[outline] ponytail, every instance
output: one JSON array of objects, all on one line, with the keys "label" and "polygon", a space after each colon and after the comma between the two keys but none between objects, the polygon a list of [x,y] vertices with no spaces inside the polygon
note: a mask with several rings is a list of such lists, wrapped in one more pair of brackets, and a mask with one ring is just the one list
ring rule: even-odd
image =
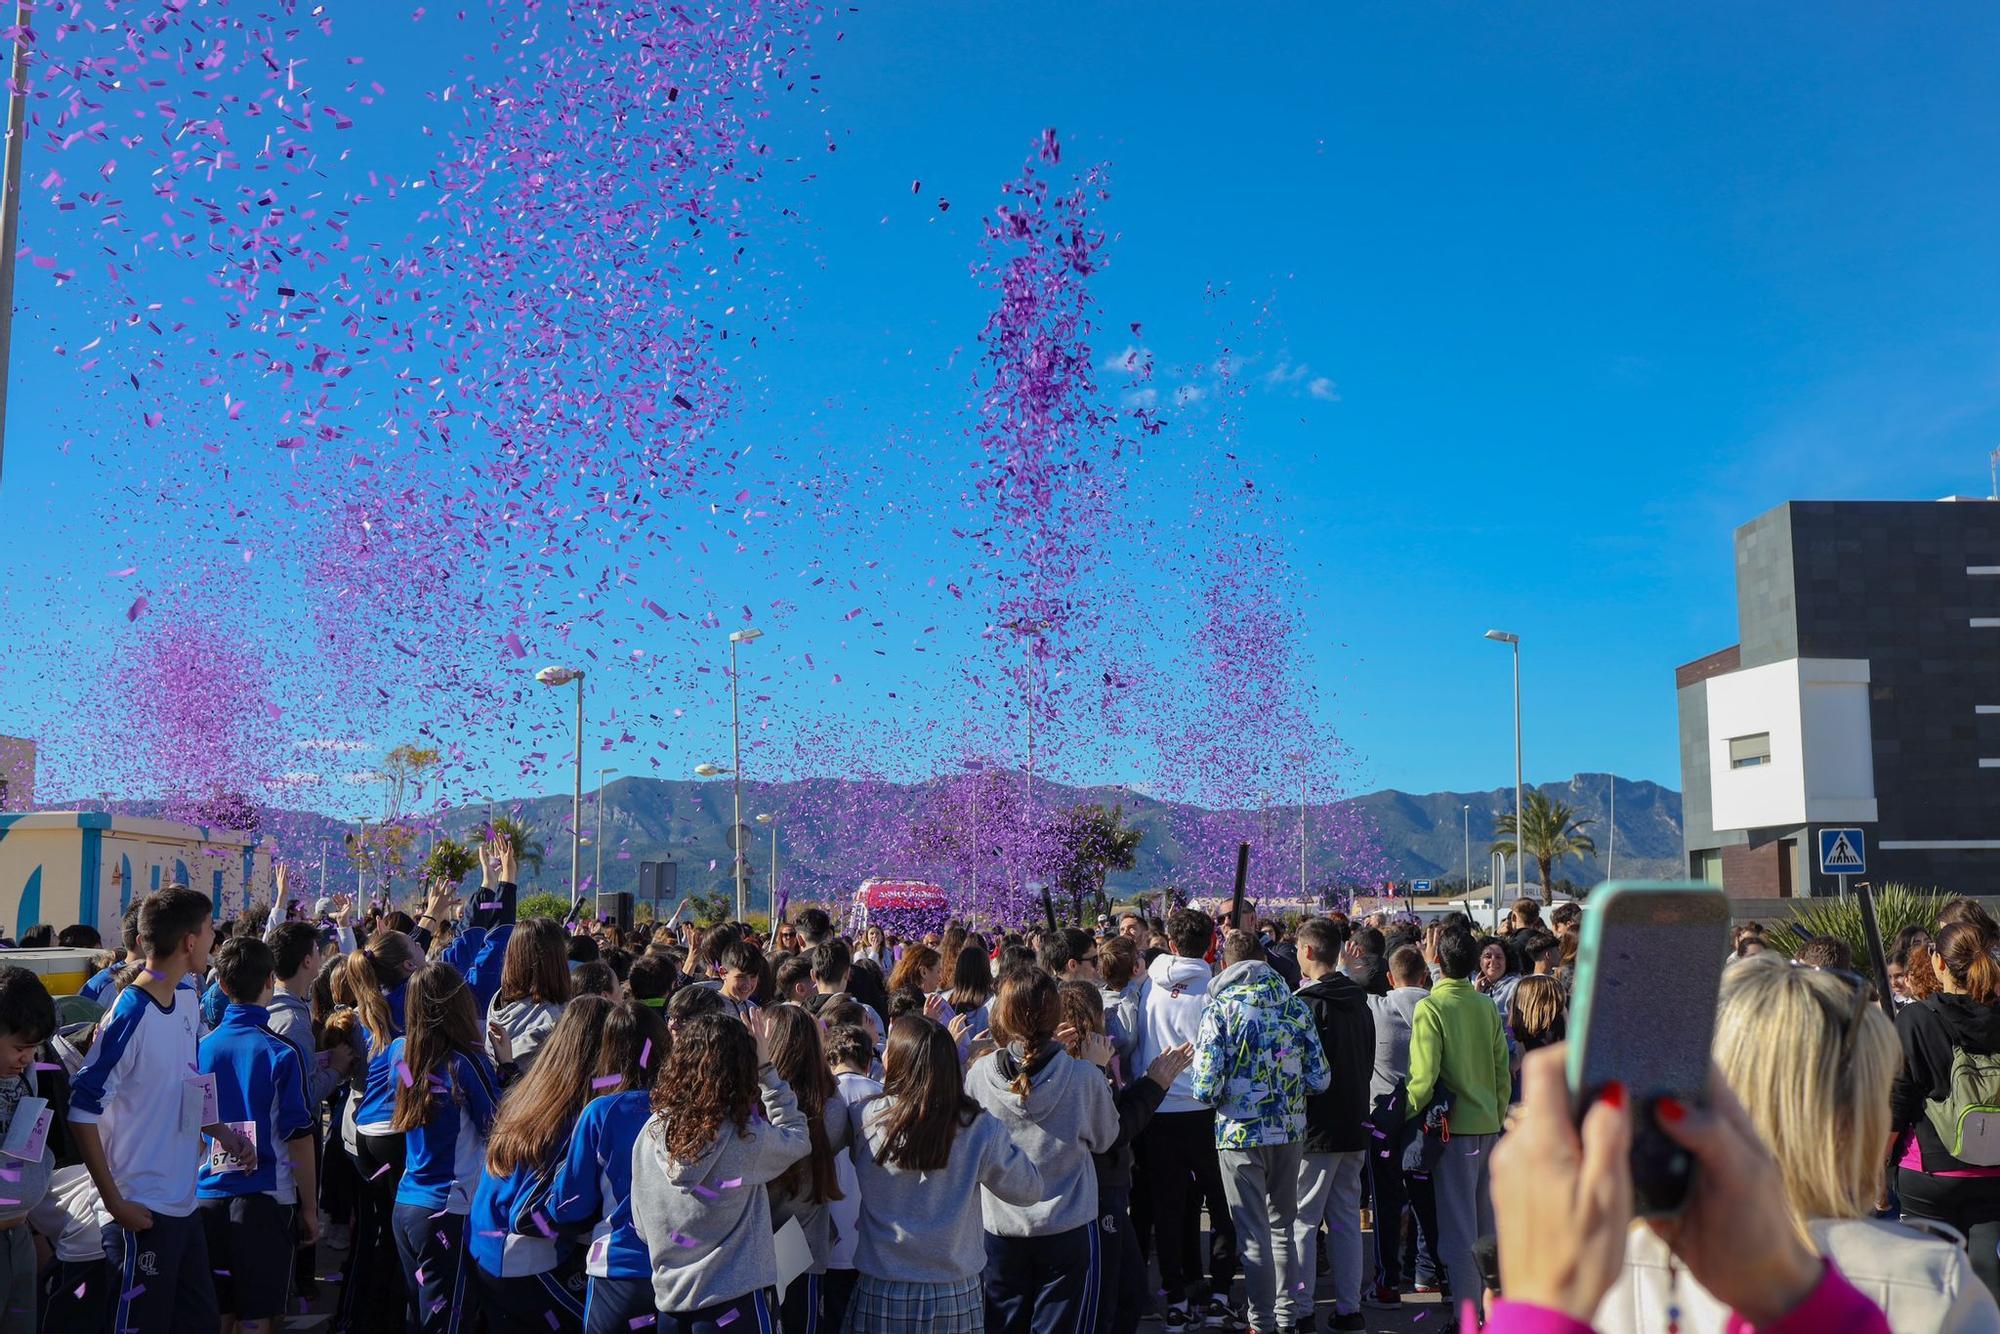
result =
[{"label": "ponytail", "polygon": [[1004,974],[988,1015],[991,1030],[1005,1042],[1018,1070],[1008,1087],[1025,1102],[1030,1092],[1032,1076],[1049,1062],[1042,1050],[1050,1044],[1061,1021],[1061,1004],[1057,984],[1051,975],[1037,966],[1022,964],[1009,969]]},{"label": "ponytail", "polygon": [[1968,964],[1965,977],[1966,991],[1969,998],[1980,1004],[1992,1004],[2000,991],[2000,964],[1996,964],[1991,952],[1982,952]]},{"label": "ponytail", "polygon": [[374,958],[369,951],[358,948],[347,956],[343,975],[348,979],[354,1007],[369,1038],[369,1053],[371,1057],[380,1055],[395,1037],[393,1018],[384,990],[377,982]]},{"label": "ponytail", "polygon": [[1978,921],[1960,920],[1947,924],[1938,933],[1932,947],[1946,970],[1973,1003],[1989,1006],[2000,994],[2000,964],[1996,964],[1993,954],[1997,942]]},{"label": "ponytail", "polygon": [[403,982],[409,965],[423,962],[413,942],[400,932],[387,931],[380,933],[366,948],[358,948],[346,956],[341,977],[351,995],[353,1004],[369,1036],[371,1058],[384,1052],[396,1035],[396,1024],[386,993]]}]

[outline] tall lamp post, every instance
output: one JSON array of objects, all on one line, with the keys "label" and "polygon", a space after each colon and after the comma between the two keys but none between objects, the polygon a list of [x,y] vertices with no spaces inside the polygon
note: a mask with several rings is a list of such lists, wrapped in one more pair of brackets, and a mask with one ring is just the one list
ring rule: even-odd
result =
[{"label": "tall lamp post", "polygon": [[1307,819],[1308,775],[1305,767],[1311,758],[1308,752],[1295,752],[1285,755],[1286,760],[1299,766],[1300,807],[1299,812],[1299,876],[1300,898],[1302,907],[1307,899]]},{"label": "tall lamp post", "polygon": [[28,97],[28,41],[24,33],[32,26],[33,0],[19,0],[15,8],[15,25],[23,33],[14,41],[9,88],[4,163],[0,163],[0,459],[4,459],[4,437],[14,298],[16,258],[20,206],[22,165],[26,147],[24,119]]},{"label": "tall lamp post", "polygon": [[1615,774],[1610,776],[1609,823],[1609,840],[1606,861],[1606,881],[1612,879],[1615,860],[1616,828],[1615,819],[1616,787]]},{"label": "tall lamp post", "polygon": [[604,816],[603,812],[605,780],[607,775],[619,772],[616,767],[600,767],[596,799],[595,827],[593,837],[596,847],[595,868],[593,881],[594,893],[603,894],[602,873],[602,859],[604,839]]},{"label": "tall lamp post", "polygon": [[576,687],[575,740],[572,817],[572,873],[569,899],[573,907],[579,898],[581,785],[583,770],[583,697],[585,669],[551,664],[537,672],[535,678],[539,683],[552,688],[574,683]]},{"label": "tall lamp post", "polygon": [[733,801],[733,833],[736,904],[734,921],[743,922],[747,915],[746,853],[741,844],[742,813],[738,646],[761,638],[763,631],[753,628],[745,628],[729,633],[730,655]]},{"label": "tall lamp post", "polygon": [[1470,856],[1469,823],[1469,804],[1463,804],[1462,813],[1464,825],[1464,854],[1465,876],[1465,889],[1468,896],[1471,890],[1470,869],[1471,865]]},{"label": "tall lamp post", "polygon": [[[1522,772],[1519,640],[1518,634],[1490,628],[1484,638],[1509,645],[1511,649],[1513,672],[1514,729],[1515,745],[1515,830],[1516,854],[1515,861],[1516,897],[1525,896],[1524,868],[1525,832],[1522,826]],[[1549,897],[1549,889],[1544,885],[1544,898]],[[1497,895],[1495,902],[1497,919]]]},{"label": "tall lamp post", "polygon": [[777,816],[769,812],[756,814],[755,819],[756,823],[769,826],[771,835],[771,866],[767,894],[771,929],[775,931],[778,918],[777,896],[778,882],[778,839]]}]

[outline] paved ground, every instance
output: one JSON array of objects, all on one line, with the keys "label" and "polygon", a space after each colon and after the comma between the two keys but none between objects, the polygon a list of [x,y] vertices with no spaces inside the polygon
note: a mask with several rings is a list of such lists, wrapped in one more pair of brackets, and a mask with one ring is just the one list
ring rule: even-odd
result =
[{"label": "paved ground", "polygon": [[[1437,1296],[1411,1296],[1406,1296],[1400,1311],[1363,1310],[1371,1334],[1448,1334],[1456,1324]],[[317,1271],[322,1278],[316,1300],[308,1305],[307,1312],[289,1317],[284,1323],[285,1330],[308,1334],[329,1329],[330,1314],[339,1291],[338,1275],[345,1255],[321,1245],[317,1257]],[[1334,1311],[1326,1279],[1322,1278],[1318,1311],[1319,1329],[1328,1330]],[[1157,1320],[1142,1320],[1140,1328],[1152,1334],[1160,1329]]]}]

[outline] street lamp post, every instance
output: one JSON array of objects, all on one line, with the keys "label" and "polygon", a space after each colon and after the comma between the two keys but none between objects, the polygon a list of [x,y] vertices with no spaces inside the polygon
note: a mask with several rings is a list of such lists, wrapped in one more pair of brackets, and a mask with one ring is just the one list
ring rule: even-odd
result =
[{"label": "street lamp post", "polygon": [[1616,827],[1615,820],[1616,780],[1615,774],[1610,776],[1609,823],[1609,839],[1606,860],[1606,881],[1612,879],[1615,860]]},{"label": "street lamp post", "polygon": [[774,932],[778,918],[777,902],[778,874],[778,836],[777,819],[775,815],[767,812],[758,814],[755,818],[757,823],[770,826],[771,837],[771,867],[767,892],[771,928]]},{"label": "street lamp post", "polygon": [[603,806],[605,779],[608,774],[619,772],[615,767],[600,767],[596,801],[595,827],[593,836],[596,847],[596,863],[593,881],[594,892],[601,895],[603,891],[602,876],[602,858],[604,839],[604,821]]},{"label": "street lamp post", "polygon": [[1465,887],[1468,897],[1471,889],[1470,870],[1469,809],[1469,804],[1463,804],[1462,811],[1464,826],[1464,847]]},{"label": "street lamp post", "polygon": [[585,669],[553,665],[539,670],[534,677],[539,683],[552,688],[572,683],[576,685],[575,731],[572,819],[572,873],[569,899],[572,906],[579,900],[581,783],[583,770],[583,700]]},{"label": "street lamp post", "polygon": [[1302,907],[1307,898],[1307,841],[1308,777],[1306,766],[1311,756],[1305,752],[1296,752],[1285,755],[1286,760],[1299,766],[1300,809],[1299,818],[1299,870],[1300,898]]},{"label": "street lamp post", "polygon": [[729,636],[730,656],[733,801],[733,824],[732,837],[736,901],[735,920],[741,922],[747,918],[747,868],[745,850],[741,845],[742,813],[738,645],[759,639],[763,632],[753,627],[731,632]]},{"label": "street lamp post", "polygon": [[[1491,628],[1485,634],[1485,638],[1510,645],[1513,670],[1514,728],[1515,750],[1515,830],[1516,854],[1515,861],[1516,897],[1525,896],[1524,864],[1525,834],[1523,827],[1521,720],[1519,654],[1519,635]],[[1544,885],[1544,898],[1549,898],[1549,888]],[[1497,894],[1495,900],[1495,917],[1497,926]]]}]

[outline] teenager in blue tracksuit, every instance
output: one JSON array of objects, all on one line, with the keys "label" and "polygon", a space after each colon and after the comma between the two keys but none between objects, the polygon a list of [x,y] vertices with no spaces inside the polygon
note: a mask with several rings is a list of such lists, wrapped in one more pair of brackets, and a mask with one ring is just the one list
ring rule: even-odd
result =
[{"label": "teenager in blue tracksuit", "polygon": [[267,1027],[265,1005],[274,986],[274,953],[261,939],[243,936],[226,942],[216,956],[216,974],[229,1001],[216,1027],[199,1043],[198,1070],[214,1079],[219,1121],[250,1136],[256,1155],[248,1163],[211,1142],[197,1176],[197,1197],[221,1316],[245,1334],[265,1334],[285,1312],[294,1265],[295,1227],[309,1239],[316,1233],[314,1112],[307,1102],[305,1072],[296,1049]]},{"label": "teenager in blue tracksuit", "polygon": [[390,1044],[387,1057],[397,1083],[391,1128],[405,1136],[405,1166],[396,1191],[392,1218],[395,1245],[411,1298],[409,1329],[426,1334],[456,1334],[469,1310],[467,1266],[463,1263],[466,1223],[499,1097],[498,1075],[486,1053],[471,988],[449,964],[435,963],[423,967],[408,981],[407,1033]]},{"label": "teenager in blue tracksuit", "polygon": [[583,1107],[548,1190],[545,1217],[558,1228],[590,1226],[591,1234],[586,1253],[588,1292],[583,1319],[584,1334],[621,1334],[656,1311],[650,1256],[645,1242],[634,1232],[631,1213],[633,1147],[651,1114],[650,1097],[654,1074],[664,1066],[670,1043],[668,1029],[656,1010],[637,1000],[617,1005],[607,1025],[599,1063],[605,1080],[616,1074],[619,1080]]},{"label": "teenager in blue tracksuit", "polygon": [[487,1143],[484,1165],[474,1202],[468,1246],[491,1334],[543,1334],[580,1329],[584,1316],[584,1255],[572,1231],[563,1231],[551,1217],[550,1186],[562,1163],[581,1113],[600,1088],[622,1087],[642,1048],[631,1014],[646,1008],[630,1002],[617,1006],[602,996],[586,995],[572,999],[539,1047],[534,1067],[512,1087]]},{"label": "teenager in blue tracksuit", "polygon": [[[394,1247],[391,1217],[404,1166],[404,1137],[391,1126],[398,1081],[387,1050],[403,1029],[405,992],[409,978],[423,963],[430,932],[419,924],[416,938],[393,931],[383,931],[345,957],[336,999],[354,1006],[362,1024],[367,1065],[359,1093],[351,1096],[353,1160],[360,1180],[352,1246],[344,1273],[336,1324],[356,1328],[381,1329],[402,1300],[400,1269]],[[516,895],[510,849],[481,845],[483,886],[441,959],[464,975],[481,1012],[498,988],[506,944],[513,931]],[[435,923],[448,914],[449,891],[434,894],[422,920]]]}]

